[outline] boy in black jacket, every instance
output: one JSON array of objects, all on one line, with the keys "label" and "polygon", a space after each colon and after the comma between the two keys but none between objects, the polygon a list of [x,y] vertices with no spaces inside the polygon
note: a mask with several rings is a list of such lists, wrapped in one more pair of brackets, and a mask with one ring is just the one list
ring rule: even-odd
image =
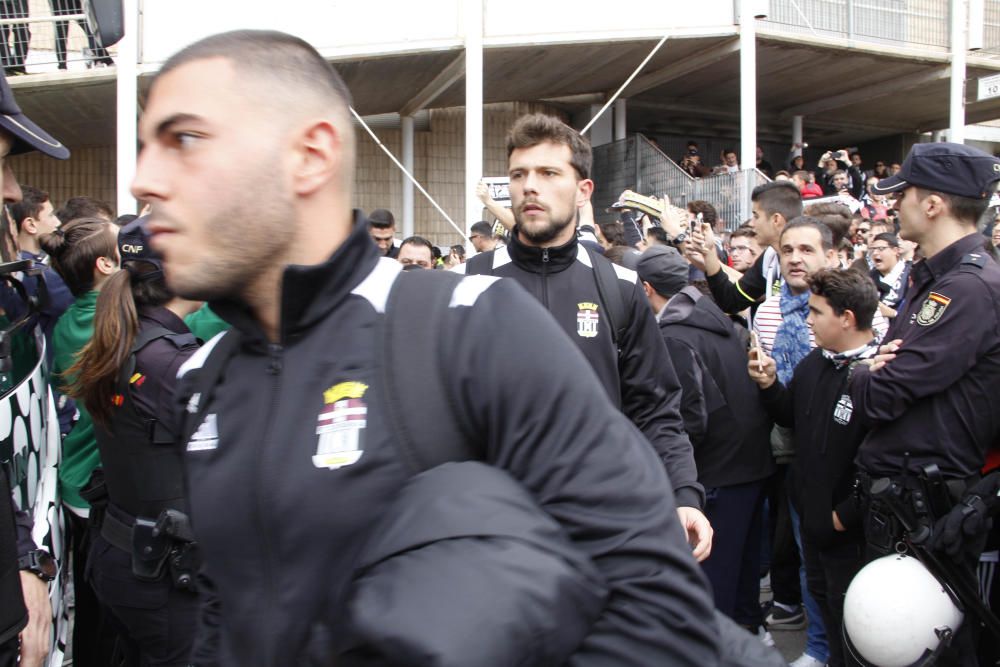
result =
[{"label": "boy in black jacket", "polygon": [[759,385],[766,408],[777,423],[794,428],[795,459],[793,463],[792,498],[802,519],[802,540],[809,589],[822,608],[830,642],[830,667],[854,663],[840,642],[844,596],[852,578],[864,563],[864,538],[852,490],[856,470],[853,461],[866,430],[854,412],[848,389],[853,369],[858,363],[870,363],[879,348],[871,326],[879,295],[869,278],[859,273],[837,269],[820,270],[810,278],[809,323],[818,346],[798,364],[788,387],[776,381],[775,360],[752,348],[748,367],[751,378]]}]

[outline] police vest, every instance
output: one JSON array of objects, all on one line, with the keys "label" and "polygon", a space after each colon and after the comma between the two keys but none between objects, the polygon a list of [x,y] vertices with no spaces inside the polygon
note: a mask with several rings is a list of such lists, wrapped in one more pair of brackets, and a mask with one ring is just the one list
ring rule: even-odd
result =
[{"label": "police vest", "polygon": [[143,375],[135,372],[136,353],[155,340],[166,339],[179,349],[196,342],[194,335],[189,333],[179,334],[162,327],[153,326],[141,330],[132,347],[131,354],[119,373],[114,398],[115,405],[106,429],[95,424],[95,431],[110,503],[133,516],[155,519],[165,509],[174,509],[187,513],[181,452],[173,446],[177,438],[160,418],[148,417],[139,412],[131,396],[132,388],[145,380]]}]

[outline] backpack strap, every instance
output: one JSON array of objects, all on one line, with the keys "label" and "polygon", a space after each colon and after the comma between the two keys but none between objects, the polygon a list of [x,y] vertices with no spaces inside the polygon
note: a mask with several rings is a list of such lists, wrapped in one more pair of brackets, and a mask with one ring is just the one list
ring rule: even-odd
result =
[{"label": "backpack strap", "polygon": [[381,355],[383,384],[389,421],[401,455],[415,474],[450,461],[481,460],[484,456],[472,443],[471,432],[450,395],[444,376],[445,358],[442,347],[443,327],[453,292],[463,279],[461,275],[444,271],[406,271],[399,274],[389,294],[382,328]]},{"label": "backpack strap", "polygon": [[185,445],[205,418],[208,406],[216,388],[220,383],[226,367],[239,348],[242,340],[240,333],[236,329],[232,328],[222,334],[209,352],[202,366],[191,370],[182,377],[177,389],[176,396],[182,410],[178,423],[181,424],[181,432],[177,440],[179,444]]},{"label": "backpack strap", "polygon": [[580,243],[580,248],[589,253],[599,297],[605,309],[605,314],[609,321],[613,341],[620,352],[620,343],[629,324],[628,312],[618,283],[619,279],[611,263],[605,258],[592,249]]}]

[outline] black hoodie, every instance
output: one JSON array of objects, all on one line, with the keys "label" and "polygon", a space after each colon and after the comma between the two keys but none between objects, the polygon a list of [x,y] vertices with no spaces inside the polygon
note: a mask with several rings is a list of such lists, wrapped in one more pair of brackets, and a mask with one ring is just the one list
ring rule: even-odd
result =
[{"label": "black hoodie", "polygon": [[728,486],[762,480],[775,471],[769,440],[771,425],[760,399],[758,389],[746,372],[747,358],[745,341],[738,335],[735,325],[713,302],[694,287],[687,287],[671,299],[659,319],[659,326],[683,390],[681,410],[685,426],[693,445],[699,480],[706,488]]}]

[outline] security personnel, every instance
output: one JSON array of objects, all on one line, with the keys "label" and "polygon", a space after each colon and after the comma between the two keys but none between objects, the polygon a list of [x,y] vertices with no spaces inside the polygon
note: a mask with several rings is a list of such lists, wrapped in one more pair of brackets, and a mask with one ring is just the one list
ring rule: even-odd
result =
[{"label": "security personnel", "polygon": [[99,599],[127,631],[137,663],[147,667],[181,667],[189,664],[198,606],[193,581],[198,564],[197,549],[188,523],[181,452],[175,445],[172,395],[179,367],[199,348],[196,340],[181,319],[199,304],[176,298],[166,287],[160,258],[151,251],[143,217],[120,229],[117,243],[123,267],[103,284],[94,316],[94,336],[65,375],[72,380],[66,393],[83,402],[94,422],[102,466],[84,495],[91,504],[90,524],[98,532],[91,545],[88,560],[88,577]]},{"label": "security personnel", "polygon": [[[234,328],[201,349],[185,364],[183,382],[208,373],[230,347],[224,370],[208,389],[183,401],[188,414],[202,413],[184,447],[192,521],[204,560],[204,599],[193,663],[200,665],[304,665],[307,652],[324,664],[335,663],[351,630],[351,584],[369,533],[412,477],[400,440],[394,435],[380,337],[394,281],[405,278],[400,263],[380,256],[361,213],[350,211],[355,156],[349,93],[337,73],[312,47],[294,36],[268,31],[239,31],[206,37],[171,57],[156,74],[140,124],[143,146],[131,192],[153,206],[148,225],[153,247],[162,253],[169,286],[182,297],[203,298]],[[718,665],[718,635],[706,584],[686,545],[665,474],[648,444],[597,385],[584,359],[535,301],[513,282],[470,275],[455,287],[438,318],[452,369],[441,381],[467,431],[482,445],[484,460],[516,481],[594,564],[609,590],[607,603],[572,654],[573,665]],[[485,613],[480,633],[503,633],[504,616],[489,615],[488,594],[468,613]],[[454,586],[486,585],[490,582],[455,580]],[[480,354],[490,340],[496,354]],[[433,281],[449,276],[425,271]]]},{"label": "security personnel", "polygon": [[[0,667],[11,667],[17,663],[22,667],[41,667],[51,645],[51,613],[47,581],[52,578],[54,564],[47,551],[37,549],[31,537],[32,519],[27,512],[19,510],[12,499],[6,462],[0,462]],[[0,157],[36,151],[57,159],[67,159],[70,154],[68,149],[25,116],[18,106],[5,78],[0,76]],[[14,203],[21,199],[20,188],[8,164],[4,162],[0,177],[0,190],[4,203]]]},{"label": "security personnel", "polygon": [[[512,208],[516,223],[507,246],[477,255],[465,263],[465,273],[511,277],[536,296],[586,356],[609,396],[645,435],[663,461],[675,492],[680,513],[699,560],[709,557],[712,529],[700,510],[704,502],[704,489],[698,482],[692,447],[680,415],[681,387],[635,272],[609,262],[578,243],[576,233],[577,210],[588,202],[593,183],[589,178],[592,155],[588,141],[559,120],[539,113],[520,117],[509,131],[507,142]],[[620,322],[613,322],[613,299],[623,305]],[[608,287],[600,284],[602,269],[610,278]]]},{"label": "security personnel", "polygon": [[[971,147],[948,143],[915,144],[898,173],[877,183],[874,192],[893,196],[900,219],[900,237],[918,243],[926,260],[913,265],[909,302],[899,313],[886,336],[894,353],[855,373],[850,390],[854,408],[872,428],[856,456],[864,486],[880,479],[897,483],[907,507],[921,514],[929,505],[913,504],[919,491],[932,507],[923,522],[932,522],[964,496],[967,487],[977,482],[987,449],[1000,432],[1000,267],[983,249],[982,237],[975,228],[1000,177],[1000,160]],[[898,527],[888,527],[869,497],[867,537],[874,550],[889,550],[904,537]],[[962,665],[975,664],[970,636],[977,623],[965,623],[955,643],[966,655]],[[963,576],[973,577],[978,551],[965,558]]]}]

